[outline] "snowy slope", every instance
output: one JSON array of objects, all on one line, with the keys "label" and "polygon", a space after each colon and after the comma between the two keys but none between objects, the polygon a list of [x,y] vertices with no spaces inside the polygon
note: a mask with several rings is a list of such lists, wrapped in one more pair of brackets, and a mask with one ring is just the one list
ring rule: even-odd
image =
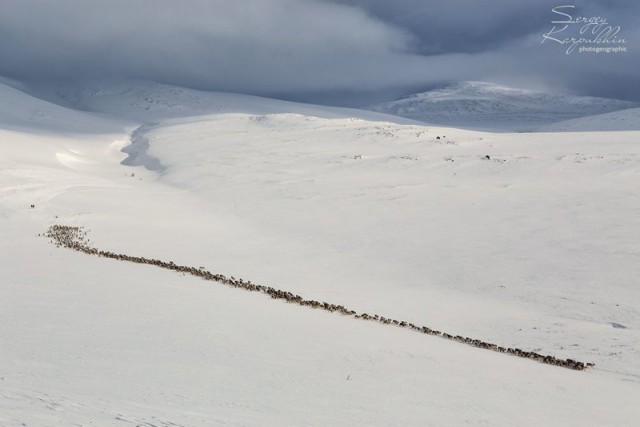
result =
[{"label": "snowy slope", "polygon": [[[386,121],[351,115],[351,111],[224,94],[196,94],[221,101],[221,113],[203,115],[212,105],[193,104],[181,94],[169,109],[170,95],[160,88],[153,103],[133,96],[85,97],[87,110],[117,112],[126,119],[109,119],[65,109],[75,127],[102,120],[95,134],[67,132],[64,123],[44,123],[34,131],[0,126],[0,345],[0,425],[450,425],[636,425],[640,387],[638,256],[640,156],[636,132],[577,134],[493,134]],[[309,298],[337,303],[503,344],[596,363],[596,368],[585,373],[560,369],[390,327],[303,308],[150,267],[91,257],[55,247],[37,235],[54,223],[87,226],[93,245],[107,250],[164,259],[291,290]],[[155,159],[156,170],[126,165],[130,123],[137,125],[129,157]],[[27,109],[54,108],[34,98],[28,98]]]},{"label": "snowy slope", "polygon": [[564,121],[545,126],[539,129],[541,131],[558,132],[615,131],[636,131],[640,130],[640,108],[632,108],[613,112],[589,116],[571,120]]},{"label": "snowy slope", "polygon": [[[531,348],[552,348],[564,356],[603,360],[621,344],[610,336],[613,323],[635,322],[639,313],[632,306],[620,311],[620,304],[636,293],[639,222],[633,213],[640,205],[636,186],[640,164],[633,132],[611,138],[602,146],[603,133],[565,140],[544,134],[518,136],[482,134],[465,131],[345,119],[326,119],[292,115],[232,115],[179,120],[147,130],[148,154],[162,164],[162,181],[209,200],[221,214],[230,212],[247,229],[264,236],[264,243],[251,242],[257,259],[249,265],[263,265],[258,275],[302,293],[343,296],[349,304],[367,310],[402,313],[423,324],[441,322],[447,328],[501,342],[507,337]],[[609,368],[624,371],[638,355],[629,341],[626,351],[608,362]],[[458,315],[470,306],[482,313],[482,325]],[[575,335],[583,334],[608,346],[596,351]],[[600,307],[594,307],[590,298],[576,297],[588,289],[587,296],[597,292]],[[601,295],[601,285],[615,280],[615,289]],[[603,228],[598,225],[624,222],[629,228]],[[513,336],[515,330],[530,328],[527,338]],[[242,264],[231,264],[229,271],[242,270]],[[312,276],[302,282],[294,279],[303,274]],[[389,295],[389,285],[402,296]],[[293,264],[284,273],[282,261]],[[254,252],[244,252],[243,262]]]},{"label": "snowy slope", "polygon": [[21,90],[0,82],[0,128],[5,129],[24,130],[29,131],[55,129],[60,132],[83,133],[98,133],[113,128],[114,121],[99,115],[75,111],[34,97]]},{"label": "snowy slope", "polygon": [[417,94],[397,100],[370,106],[371,110],[440,125],[461,127],[471,129],[498,131],[530,131],[544,125],[575,118],[635,107],[635,103],[610,99],[556,94],[507,87],[484,82],[461,82],[435,90]]}]

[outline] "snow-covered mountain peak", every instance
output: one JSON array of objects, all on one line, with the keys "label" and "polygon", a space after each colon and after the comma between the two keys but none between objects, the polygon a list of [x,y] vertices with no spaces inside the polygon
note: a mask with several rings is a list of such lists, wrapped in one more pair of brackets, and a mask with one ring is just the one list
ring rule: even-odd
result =
[{"label": "snow-covered mountain peak", "polygon": [[424,97],[436,99],[446,99],[452,97],[469,97],[473,96],[484,97],[488,96],[490,97],[499,95],[508,96],[520,96],[537,93],[532,90],[509,87],[488,82],[476,81],[460,81],[434,90],[411,95],[409,97]]},{"label": "snow-covered mountain peak", "polygon": [[486,82],[470,81],[463,81],[426,92],[414,94],[400,99],[371,106],[371,110],[435,124],[473,129],[497,131],[531,131],[539,127],[566,120],[630,108],[638,107],[636,103],[612,99],[561,94],[514,88]]}]

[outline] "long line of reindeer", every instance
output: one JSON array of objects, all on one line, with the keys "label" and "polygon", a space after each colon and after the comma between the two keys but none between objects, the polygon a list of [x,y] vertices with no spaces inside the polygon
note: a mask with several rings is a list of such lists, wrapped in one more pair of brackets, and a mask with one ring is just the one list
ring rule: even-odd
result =
[{"label": "long line of reindeer", "polygon": [[344,306],[306,299],[293,293],[235,278],[209,272],[203,267],[198,268],[187,266],[178,265],[171,261],[167,262],[143,257],[138,257],[99,250],[88,245],[86,237],[88,232],[82,227],[76,227],[60,225],[52,225],[43,236],[50,238],[52,243],[59,247],[64,247],[88,254],[117,260],[150,265],[191,275],[230,286],[268,295],[272,298],[303,306],[327,311],[359,319],[405,328],[424,334],[436,336],[480,348],[534,360],[542,363],[577,370],[584,370],[595,365],[570,359],[562,359],[516,348],[509,348],[500,346],[480,340],[442,332],[425,326],[419,326],[407,321],[398,320],[375,314],[359,313]]}]

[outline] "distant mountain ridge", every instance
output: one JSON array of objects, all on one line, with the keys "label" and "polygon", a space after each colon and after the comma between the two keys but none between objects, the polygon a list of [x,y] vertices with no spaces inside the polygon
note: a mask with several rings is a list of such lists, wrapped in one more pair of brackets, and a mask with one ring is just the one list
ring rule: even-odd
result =
[{"label": "distant mountain ridge", "polygon": [[640,107],[639,103],[603,98],[558,94],[508,87],[485,82],[467,81],[453,84],[431,91],[415,94],[393,101],[376,104],[367,108],[370,110],[399,116],[432,124],[490,131],[533,131],[540,127],[563,121],[626,109]]},{"label": "distant mountain ridge", "polygon": [[[0,108],[0,123],[9,128],[57,128],[69,132],[84,132],[104,125],[105,114],[117,120],[124,117],[146,123],[170,117],[183,117],[227,113],[249,113],[253,114],[294,113],[322,117],[333,117],[346,114],[357,118],[412,124],[419,122],[440,126],[474,130],[501,132],[592,131],[640,130],[640,103],[603,98],[567,95],[512,88],[484,82],[459,82],[448,86],[359,109],[321,106],[231,93],[202,91],[143,81],[96,82],[39,88],[25,87],[14,81],[0,79],[0,97],[6,101]],[[81,123],[68,119],[76,110],[83,111],[88,116]]]},{"label": "distant mountain ridge", "polygon": [[186,117],[230,113],[267,114],[290,113],[322,117],[340,117],[347,116],[369,120],[388,121],[396,123],[417,124],[413,121],[393,115],[386,115],[366,109],[326,106],[268,98],[238,93],[199,90],[148,81],[131,79],[132,80],[94,81],[27,87],[24,91],[41,100],[45,100],[53,105],[96,114],[105,114],[146,123],[151,123],[168,118]]}]

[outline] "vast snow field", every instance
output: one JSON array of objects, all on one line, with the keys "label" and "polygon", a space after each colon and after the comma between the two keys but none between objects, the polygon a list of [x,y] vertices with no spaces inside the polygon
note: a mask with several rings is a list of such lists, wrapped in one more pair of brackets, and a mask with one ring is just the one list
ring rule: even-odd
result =
[{"label": "vast snow field", "polygon": [[[371,112],[304,105],[231,94],[211,93],[139,83],[74,91],[68,88],[46,97],[86,113],[53,104],[0,84],[0,425],[277,425],[555,425],[634,426],[640,419],[640,155],[639,131],[607,132],[491,133],[432,126]],[[285,289],[311,299],[326,301],[508,346],[595,363],[595,368],[579,373],[400,329],[304,308],[164,270],[85,255],[53,246],[42,234],[53,223],[87,227],[91,244],[101,249],[176,262]]]}]

